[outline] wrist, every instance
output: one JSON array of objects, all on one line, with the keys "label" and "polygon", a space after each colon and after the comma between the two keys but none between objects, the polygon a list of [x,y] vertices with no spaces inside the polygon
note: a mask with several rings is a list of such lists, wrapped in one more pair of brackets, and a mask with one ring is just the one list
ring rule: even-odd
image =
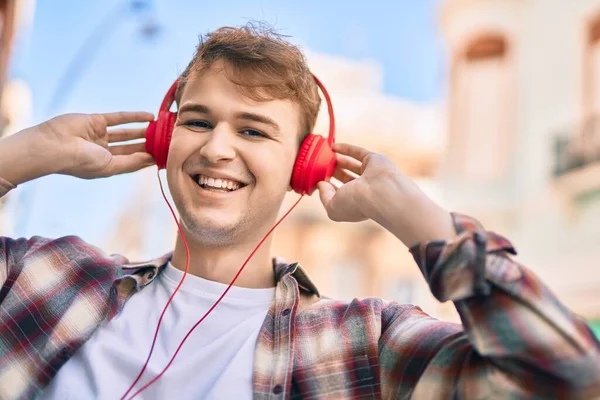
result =
[{"label": "wrist", "polygon": [[404,243],[410,248],[418,244],[439,241],[448,241],[456,236],[456,232],[452,216],[449,212],[432,202],[429,207],[427,207],[420,213],[416,214],[421,217],[415,220],[414,229],[408,231],[406,238]]},{"label": "wrist", "polygon": [[34,171],[41,176],[57,173],[68,160],[68,158],[63,156],[60,152],[59,146],[40,131],[36,127],[32,127],[23,131],[22,143],[26,143],[25,150],[25,158]]},{"label": "wrist", "polygon": [[51,174],[57,172],[60,166],[59,163],[67,161],[57,153],[56,146],[50,143],[38,132],[33,128],[29,128],[16,133],[2,140],[0,148],[0,173],[5,180],[16,186],[39,177]]},{"label": "wrist", "polygon": [[70,166],[73,161],[73,155],[65,151],[66,144],[63,139],[47,128],[47,121],[32,127],[25,130],[24,133],[30,137],[30,156],[33,161],[34,165],[38,166],[45,175],[59,173]]},{"label": "wrist", "polygon": [[386,195],[389,200],[388,204],[380,207],[374,216],[373,220],[397,237],[409,248],[417,244],[435,241],[447,241],[456,236],[456,232],[452,216],[449,212],[438,205],[430,199],[415,186],[414,190],[404,190],[400,193]]}]

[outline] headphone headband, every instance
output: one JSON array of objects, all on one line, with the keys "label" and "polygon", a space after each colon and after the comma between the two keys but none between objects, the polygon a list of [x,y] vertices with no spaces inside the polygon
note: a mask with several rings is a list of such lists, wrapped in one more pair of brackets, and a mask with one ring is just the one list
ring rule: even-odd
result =
[{"label": "headphone headband", "polygon": [[313,78],[323,94],[325,98],[327,104],[329,119],[329,123],[328,142],[330,146],[333,146],[335,138],[335,118],[331,99],[327,90],[321,81],[313,74]]},{"label": "headphone headband", "polygon": [[173,82],[173,83],[166,94],[161,104],[160,109],[162,111],[169,111],[170,108],[175,101],[175,95],[177,88],[179,84],[179,79],[178,79]]}]

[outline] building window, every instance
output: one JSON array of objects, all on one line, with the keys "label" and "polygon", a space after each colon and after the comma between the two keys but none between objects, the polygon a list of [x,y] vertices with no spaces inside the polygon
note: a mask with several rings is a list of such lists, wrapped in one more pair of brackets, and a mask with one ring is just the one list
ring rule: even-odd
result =
[{"label": "building window", "polygon": [[514,131],[513,127],[514,113],[514,94],[508,44],[502,35],[486,35],[478,38],[467,45],[462,53],[456,56],[453,69],[452,84],[450,146],[450,169],[457,175],[468,180],[489,182],[501,179],[508,170]]},{"label": "building window", "polygon": [[575,156],[579,158],[584,165],[590,162],[598,161],[600,154],[600,41],[600,14],[589,26],[587,35],[583,79],[584,102],[583,107],[583,119],[582,123],[570,137],[570,150]]},{"label": "building window", "polygon": [[598,17],[590,27],[588,36],[587,51],[587,55],[588,59],[586,65],[587,70],[585,74],[586,85],[583,86],[587,89],[586,98],[586,106],[587,108],[586,113],[589,115],[598,115],[600,111],[600,17]]}]

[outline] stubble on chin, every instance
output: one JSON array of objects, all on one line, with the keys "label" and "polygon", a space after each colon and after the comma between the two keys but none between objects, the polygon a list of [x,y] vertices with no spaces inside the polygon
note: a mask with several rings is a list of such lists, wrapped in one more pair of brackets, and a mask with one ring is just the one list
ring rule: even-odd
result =
[{"label": "stubble on chin", "polygon": [[255,225],[248,216],[244,216],[239,220],[224,226],[218,226],[211,222],[203,221],[200,217],[187,214],[182,216],[182,220],[184,232],[187,232],[186,236],[191,236],[191,239],[203,247],[224,247],[233,245],[244,240],[252,230]]}]

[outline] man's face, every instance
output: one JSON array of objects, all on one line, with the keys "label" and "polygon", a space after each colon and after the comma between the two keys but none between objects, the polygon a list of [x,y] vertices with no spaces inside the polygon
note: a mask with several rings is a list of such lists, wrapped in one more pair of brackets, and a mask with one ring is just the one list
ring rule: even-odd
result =
[{"label": "man's face", "polygon": [[193,236],[195,240],[207,245],[227,245],[237,241],[263,236],[274,222],[289,185],[291,173],[297,152],[300,121],[299,107],[290,100],[277,100],[254,102],[243,96],[235,85],[227,79],[222,64],[218,63],[197,77],[192,77],[186,84],[181,95],[177,119],[170,146],[167,167],[167,176],[170,190],[186,231]]}]

